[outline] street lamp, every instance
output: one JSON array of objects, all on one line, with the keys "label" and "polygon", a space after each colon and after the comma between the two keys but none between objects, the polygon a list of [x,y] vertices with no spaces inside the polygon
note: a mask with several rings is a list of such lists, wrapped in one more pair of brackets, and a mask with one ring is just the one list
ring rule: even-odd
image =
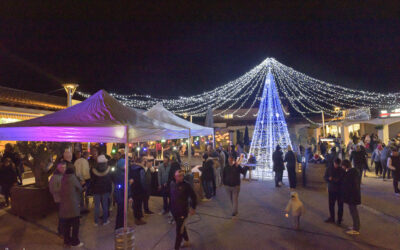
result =
[{"label": "street lamp", "polygon": [[67,107],[73,106],[72,105],[72,98],[75,92],[79,85],[80,84],[70,83],[66,83],[62,85],[66,91],[67,93]]}]

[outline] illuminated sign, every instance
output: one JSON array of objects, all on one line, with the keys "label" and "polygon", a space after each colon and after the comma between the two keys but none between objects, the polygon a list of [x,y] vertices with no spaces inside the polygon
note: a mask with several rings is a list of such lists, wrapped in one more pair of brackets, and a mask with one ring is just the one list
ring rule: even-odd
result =
[{"label": "illuminated sign", "polygon": [[396,117],[400,117],[400,108],[395,108],[397,109],[393,109],[389,111],[387,110],[381,110],[379,116],[381,118]]}]

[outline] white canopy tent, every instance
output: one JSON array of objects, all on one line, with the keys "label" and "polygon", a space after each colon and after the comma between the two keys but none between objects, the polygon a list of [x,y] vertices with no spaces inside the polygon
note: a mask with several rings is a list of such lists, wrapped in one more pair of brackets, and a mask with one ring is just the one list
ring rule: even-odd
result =
[{"label": "white canopy tent", "polygon": [[[151,140],[188,138],[188,130],[183,128],[161,122],[150,118],[133,109],[124,106],[111,96],[105,90],[100,90],[89,98],[82,102],[66,109],[41,117],[30,120],[7,124],[0,125],[0,140],[29,141],[49,141],[72,142],[106,142],[125,143],[125,153],[128,152],[128,146],[130,142],[135,142]],[[125,188],[124,207],[124,224],[125,232],[127,229],[127,216],[128,194],[127,189]],[[128,186],[128,154],[125,154],[125,187]]]},{"label": "white canopy tent", "polygon": [[191,146],[192,142],[191,140],[192,136],[201,136],[214,135],[214,129],[209,127],[205,127],[200,125],[195,124],[179,117],[174,114],[163,107],[161,103],[158,103],[152,107],[152,108],[142,114],[148,117],[159,121],[177,126],[183,128],[188,129],[189,133],[187,137],[189,138],[188,148],[188,152],[189,164],[191,163]]}]

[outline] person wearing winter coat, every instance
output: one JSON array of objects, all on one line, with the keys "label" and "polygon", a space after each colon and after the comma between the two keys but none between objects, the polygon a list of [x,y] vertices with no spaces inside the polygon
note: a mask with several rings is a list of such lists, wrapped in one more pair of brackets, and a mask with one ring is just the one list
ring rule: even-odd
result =
[{"label": "person wearing winter coat", "polygon": [[[111,175],[111,176],[114,187],[114,199],[117,205],[117,209],[116,222],[115,229],[123,228],[124,224],[124,201],[125,179],[125,158],[120,156],[122,155],[118,151],[117,153],[117,162],[114,173],[113,171]],[[129,187],[128,189],[128,193],[130,191]]]},{"label": "person wearing winter coat", "polygon": [[[49,190],[53,197],[53,199],[56,205],[57,209],[59,209],[60,205],[60,195],[61,185],[62,179],[66,169],[66,163],[64,162],[60,162],[57,166],[57,167],[52,176],[49,182]],[[61,220],[59,217],[58,227],[57,228],[58,230],[58,234],[62,234]]]},{"label": "person wearing winter coat", "polygon": [[201,178],[202,182],[202,184],[205,194],[205,199],[204,197],[203,201],[208,201],[211,199],[213,190],[213,185],[212,187],[214,176],[214,169],[213,164],[214,164],[213,160],[209,159],[204,162],[203,161],[203,166],[198,169],[202,172]]},{"label": "person wearing winter coat", "polygon": [[398,187],[398,184],[400,180],[400,159],[399,152],[396,150],[398,149],[394,147],[392,150],[392,155],[389,157],[388,162],[388,168],[392,171],[393,183],[393,184],[395,195],[400,196],[400,191]]},{"label": "person wearing winter coat", "polygon": [[77,177],[73,168],[70,167],[66,169],[61,182],[60,194],[60,198],[59,217],[62,221],[62,230],[64,237],[64,246],[67,247],[72,246],[76,246],[80,247],[84,244],[79,240],[80,212],[80,198],[82,191],[82,187]]},{"label": "person wearing winter coat", "polygon": [[371,157],[371,167],[375,162],[375,172],[377,177],[382,175],[383,169],[382,170],[381,159],[381,153],[383,149],[381,144],[378,144],[378,145],[374,151]]},{"label": "person wearing winter coat", "polygon": [[330,217],[324,221],[327,223],[335,223],[335,204],[337,201],[338,207],[338,218],[336,223],[340,226],[342,221],[343,215],[343,196],[341,188],[345,172],[341,166],[341,160],[338,158],[335,159],[334,165],[326,169],[324,177],[325,181],[328,183],[329,203],[329,207]]},{"label": "person wearing winter coat", "polygon": [[391,177],[391,172],[387,165],[388,158],[389,158],[391,153],[390,144],[386,146],[385,146],[381,152],[381,163],[383,171],[382,177],[383,179],[384,182],[385,180],[385,178],[390,179]]},{"label": "person wearing winter coat", "polygon": [[284,168],[283,153],[281,150],[281,148],[278,144],[276,147],[276,149],[273,153],[272,157],[273,163],[273,170],[275,173],[275,187],[279,187],[283,184],[282,181]]},{"label": "person wearing winter coat", "polygon": [[100,205],[101,205],[103,213],[102,221],[104,226],[110,223],[109,219],[109,204],[110,196],[112,189],[112,181],[110,171],[111,170],[108,164],[108,160],[104,155],[100,155],[97,159],[97,163],[94,168],[91,169],[91,189],[93,193],[94,197],[95,210],[94,223],[95,226],[98,226],[99,222],[100,210]]},{"label": "person wearing winter coat", "polygon": [[129,177],[130,189],[131,189],[130,196],[130,203],[132,203],[133,213],[134,211],[135,224],[138,225],[143,225],[147,223],[142,219],[143,217],[142,205],[145,197],[145,190],[143,181],[144,171],[143,166],[139,163],[133,163],[135,164],[130,167]]},{"label": "person wearing winter coat", "polygon": [[90,211],[88,209],[89,201],[87,193],[87,189],[89,185],[91,176],[90,175],[90,169],[88,160],[82,157],[82,153],[79,149],[75,151],[75,160],[74,165],[76,173],[77,176],[81,183],[84,188],[84,192],[81,197],[81,213],[86,213]]},{"label": "person wearing winter coat", "polygon": [[299,198],[297,192],[291,192],[290,197],[290,199],[285,209],[286,215],[284,215],[288,218],[290,214],[293,218],[294,223],[294,227],[297,231],[300,227],[300,217],[305,214],[305,209],[303,204]]},{"label": "person wearing winter coat", "polygon": [[163,210],[159,214],[163,215],[169,212],[169,201],[170,203],[169,194],[169,189],[168,191],[169,185],[169,175],[171,167],[170,168],[169,158],[165,156],[163,162],[158,168],[158,189],[161,193],[163,197]]},{"label": "person wearing winter coat", "polygon": [[0,185],[4,194],[5,198],[5,207],[9,206],[9,200],[11,196],[11,188],[15,185],[17,184],[17,174],[15,168],[15,166],[11,158],[5,158],[3,162],[4,163],[0,163]]},{"label": "person wearing winter coat", "polygon": [[364,171],[368,166],[367,165],[367,154],[363,146],[359,145],[357,145],[355,151],[353,151],[350,157],[350,161],[353,161],[354,165],[354,168],[359,171],[360,175],[359,176],[359,181],[361,184],[362,175]]},{"label": "person wearing winter coat", "polygon": [[243,154],[236,162],[233,155],[229,155],[228,159],[228,163],[225,167],[223,173],[223,184],[230,199],[232,207],[232,215],[233,217],[237,215],[238,213],[238,198],[240,190],[240,174],[244,172],[242,167],[240,166],[241,162],[243,159]]},{"label": "person wearing winter coat", "polygon": [[353,222],[353,228],[345,232],[351,235],[358,235],[360,228],[360,221],[359,214],[356,206],[361,204],[360,180],[359,174],[361,174],[356,168],[352,168],[350,160],[343,160],[341,164],[343,169],[345,170],[345,175],[344,175],[342,184],[343,200],[344,203],[348,204],[349,209]]},{"label": "person wearing winter coat", "polygon": [[144,213],[149,215],[154,214],[149,208],[149,201],[151,193],[152,185],[151,186],[152,178],[152,173],[155,171],[152,165],[153,160],[145,158],[143,162],[143,167],[144,171],[141,172],[141,180],[143,184],[144,190],[144,198],[143,203]]},{"label": "person wearing winter coat", "polygon": [[334,163],[334,162],[338,157],[338,155],[336,151],[336,147],[333,147],[331,150],[331,152],[325,156],[326,169],[327,168],[333,167]]},{"label": "person wearing winter coat", "polygon": [[290,189],[291,188],[293,189],[296,188],[296,156],[294,152],[292,150],[291,146],[289,145],[287,149],[288,150],[284,158],[284,162],[286,162],[286,166],[288,173]]},{"label": "person wearing winter coat", "polygon": [[[179,249],[181,247],[190,247],[189,239],[185,225],[186,220],[189,214],[194,216],[197,202],[197,198],[195,193],[193,189],[190,184],[184,181],[184,174],[183,170],[177,170],[175,173],[174,181],[170,183],[171,210],[171,213],[176,223],[176,230],[175,249]],[[184,240],[183,244],[181,245],[183,238]]]}]

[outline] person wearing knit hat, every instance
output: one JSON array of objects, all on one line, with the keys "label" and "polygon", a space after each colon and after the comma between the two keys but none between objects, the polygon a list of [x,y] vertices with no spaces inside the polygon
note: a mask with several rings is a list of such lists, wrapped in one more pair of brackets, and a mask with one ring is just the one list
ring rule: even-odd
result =
[{"label": "person wearing knit hat", "polygon": [[97,227],[99,223],[100,205],[101,204],[103,215],[102,221],[104,226],[110,223],[108,219],[109,215],[109,204],[110,194],[112,190],[112,181],[110,171],[110,166],[108,166],[108,162],[107,158],[103,155],[99,155],[97,158],[97,163],[95,167],[91,169],[91,185],[92,191],[94,195],[95,211],[95,221],[94,223]]}]

